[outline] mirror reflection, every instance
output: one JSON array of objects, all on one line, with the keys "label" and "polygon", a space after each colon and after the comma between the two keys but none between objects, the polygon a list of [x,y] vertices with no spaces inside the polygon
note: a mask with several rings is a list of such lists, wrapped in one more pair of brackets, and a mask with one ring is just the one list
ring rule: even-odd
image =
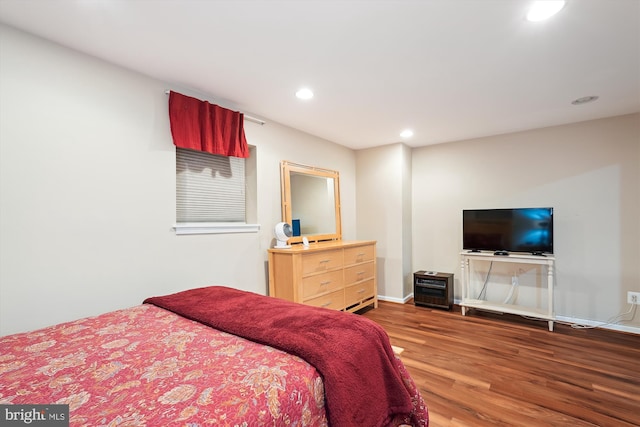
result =
[{"label": "mirror reflection", "polygon": [[339,195],[339,181],[338,172],[283,161],[281,165],[282,179],[282,202],[283,221],[292,225],[293,233],[290,243],[301,242],[304,236],[310,241],[333,240],[341,239]]},{"label": "mirror reflection", "polygon": [[334,182],[333,178],[328,178],[300,173],[291,173],[291,200],[292,222],[296,224],[296,228],[300,232],[295,234],[307,235],[314,234],[326,234],[335,233],[336,227],[335,219]]}]

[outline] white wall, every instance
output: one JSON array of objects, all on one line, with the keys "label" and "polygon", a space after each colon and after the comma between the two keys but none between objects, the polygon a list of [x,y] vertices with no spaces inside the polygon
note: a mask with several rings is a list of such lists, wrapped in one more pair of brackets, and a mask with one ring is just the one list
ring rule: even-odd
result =
[{"label": "white wall", "polygon": [[378,295],[383,299],[401,303],[409,293],[403,284],[410,280],[411,240],[411,199],[410,188],[411,164],[411,149],[399,143],[380,147],[357,151],[357,239],[377,240],[377,259]]},{"label": "white wall", "polygon": [[268,120],[264,127],[247,121],[245,128],[249,143],[256,146],[258,187],[256,205],[259,234],[176,236],[171,228],[175,221],[175,151],[170,138],[165,90],[171,89],[216,102],[215,94],[200,94],[120,68],[0,25],[0,336],[141,303],[145,297],[211,284],[222,284],[265,294],[267,290],[266,251],[273,239],[272,225],[281,220],[279,162],[285,160],[340,171],[343,238],[378,240],[379,295],[398,301],[410,294],[411,272],[422,268],[456,273],[456,297],[460,297],[458,253],[461,249],[461,210],[467,208],[553,205],[556,209],[557,315],[602,321],[626,309],[626,290],[640,290],[640,114],[410,150],[400,143],[356,152]]},{"label": "white wall", "polygon": [[260,233],[219,235],[176,236],[171,228],[175,222],[175,151],[170,134],[165,90],[171,89],[216,102],[215,95],[198,94],[121,68],[0,25],[0,335],[29,330],[64,321],[139,304],[145,297],[211,284],[221,284],[261,293],[267,293],[267,250],[273,238],[273,225],[281,220],[279,161],[286,160],[340,171],[344,239],[355,239],[355,155],[352,150],[269,121],[263,126],[249,122],[244,125],[248,141],[257,148],[257,220],[261,225]]},{"label": "white wall", "polygon": [[[554,223],[556,267],[556,314],[563,317],[604,322],[614,315],[627,311],[626,294],[628,290],[640,291],[640,113],[624,116],[413,149],[413,269],[429,269],[455,273],[455,298],[461,297],[459,262],[462,241],[461,230],[461,213],[463,209],[554,206]],[[630,325],[640,325],[639,313]]]},{"label": "white wall", "polygon": [[413,202],[412,197],[412,177],[413,173],[412,166],[412,149],[406,145],[402,145],[402,164],[401,168],[402,172],[402,226],[403,268],[403,297],[406,298],[413,295],[413,270],[412,266],[413,250],[413,229],[412,206]]}]

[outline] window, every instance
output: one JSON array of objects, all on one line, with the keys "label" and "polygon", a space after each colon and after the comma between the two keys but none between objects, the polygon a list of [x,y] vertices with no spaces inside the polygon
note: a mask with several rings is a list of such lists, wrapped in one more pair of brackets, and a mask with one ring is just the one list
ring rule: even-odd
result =
[{"label": "window", "polygon": [[255,165],[255,147],[250,147],[250,157],[246,159],[222,156],[176,147],[176,234],[234,233],[241,232],[256,232],[260,226],[247,224],[247,219],[255,216],[255,201],[256,196]]}]

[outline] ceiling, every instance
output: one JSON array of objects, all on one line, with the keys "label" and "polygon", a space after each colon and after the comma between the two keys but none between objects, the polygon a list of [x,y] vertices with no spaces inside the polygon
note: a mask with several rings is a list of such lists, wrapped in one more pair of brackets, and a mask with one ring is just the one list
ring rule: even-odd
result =
[{"label": "ceiling", "polygon": [[[254,1],[232,0],[0,0],[0,22],[158,79],[169,84],[211,95],[211,100],[267,121],[275,121],[354,149],[360,149],[400,142],[415,147],[632,113],[640,111],[640,0],[568,0],[564,9],[548,21],[533,23],[524,19],[530,0],[342,0]],[[312,88],[316,97],[304,102],[293,96],[302,85]],[[573,99],[593,95],[600,96],[596,102],[572,106]],[[413,129],[414,137],[404,140],[398,134],[405,128]]]}]

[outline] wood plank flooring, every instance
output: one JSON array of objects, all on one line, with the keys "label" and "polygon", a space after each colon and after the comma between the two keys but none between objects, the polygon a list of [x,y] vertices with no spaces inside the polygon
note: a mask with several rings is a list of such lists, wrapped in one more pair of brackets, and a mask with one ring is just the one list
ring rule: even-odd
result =
[{"label": "wood plank flooring", "polygon": [[464,317],[457,306],[451,311],[381,301],[378,308],[362,311],[362,315],[375,321],[385,328],[393,345],[404,348],[401,358],[421,391],[429,409],[431,427],[452,426],[603,426],[640,426],[640,335],[597,329],[574,329],[566,325],[556,324],[554,333],[547,330],[547,322],[527,320],[517,316],[495,314],[474,310]]}]

